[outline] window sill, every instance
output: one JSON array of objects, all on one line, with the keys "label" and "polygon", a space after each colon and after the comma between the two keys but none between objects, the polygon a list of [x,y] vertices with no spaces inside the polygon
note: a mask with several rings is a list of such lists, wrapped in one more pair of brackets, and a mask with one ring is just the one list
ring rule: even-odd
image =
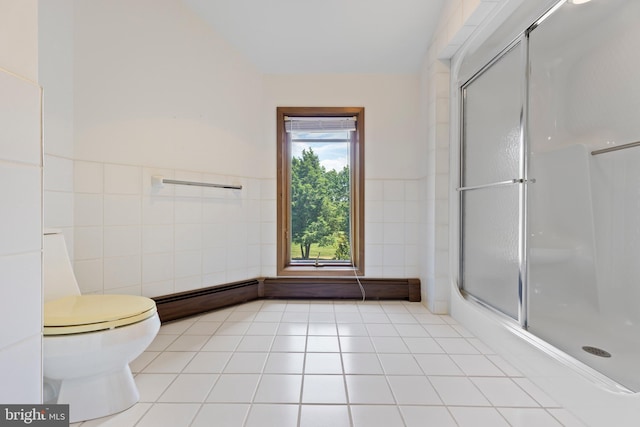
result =
[{"label": "window sill", "polygon": [[278,276],[316,277],[329,276],[353,276],[357,274],[360,278],[364,273],[361,269],[357,268],[354,271],[354,268],[350,266],[320,265],[318,267],[311,265],[313,266],[288,266],[284,268],[280,268],[278,271]]}]

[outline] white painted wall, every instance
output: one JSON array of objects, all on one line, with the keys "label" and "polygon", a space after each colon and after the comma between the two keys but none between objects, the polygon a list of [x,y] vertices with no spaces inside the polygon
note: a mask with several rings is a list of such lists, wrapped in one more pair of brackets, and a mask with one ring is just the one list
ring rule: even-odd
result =
[{"label": "white painted wall", "polygon": [[[75,172],[74,246],[75,268],[83,292],[124,292],[154,296],[259,276],[275,275],[276,187],[275,111],[277,106],[365,106],[366,208],[366,275],[376,277],[417,277],[419,254],[419,170],[422,163],[418,151],[418,76],[365,75],[263,76],[180,3],[167,0],[151,8],[140,2],[75,2],[74,88]],[[177,179],[240,183],[246,186],[241,192],[213,191],[176,187],[155,191],[148,186],[153,173]]]},{"label": "white painted wall", "polygon": [[[42,65],[51,86],[56,86],[56,96],[44,113],[57,124],[51,131],[52,148],[47,148],[46,207],[45,224],[65,229],[82,292],[123,292],[153,296],[263,275],[275,275],[276,187],[275,107],[279,106],[364,106],[366,118],[365,177],[366,276],[375,277],[422,277],[424,299],[439,313],[448,309],[448,227],[447,210],[448,196],[447,67],[437,61],[442,48],[460,41],[454,38],[475,9],[492,2],[462,1],[444,11],[439,36],[433,43],[422,75],[263,75],[181,3],[173,0],[107,1],[67,1],[64,8],[47,12],[51,37],[47,51],[54,55],[53,45],[68,45],[60,58],[46,56],[52,65]],[[241,183],[246,187],[240,192],[205,192],[191,188],[150,189],[149,182],[154,173],[178,179]],[[53,25],[54,20],[72,23],[72,31]],[[70,135],[74,139],[72,151],[67,145]]]},{"label": "white painted wall", "polygon": [[[73,101],[75,173],[74,246],[75,269],[83,292],[128,293],[155,296],[260,276],[261,197],[265,164],[261,144],[261,74],[185,6],[181,2],[169,0],[104,1],[74,3]],[[243,184],[243,191],[219,190],[171,186],[158,190],[150,187],[153,174],[181,180]]]},{"label": "white painted wall", "polygon": [[3,207],[0,212],[0,321],[4,326],[0,335],[0,377],[4,386],[0,387],[0,402],[7,404],[14,403],[40,403],[42,398],[42,373],[41,364],[42,342],[41,334],[42,328],[41,230],[42,222],[41,187],[40,88],[38,84],[38,31],[38,4],[36,0],[13,1],[9,0],[0,0],[0,41],[0,81],[0,180],[0,193]]}]

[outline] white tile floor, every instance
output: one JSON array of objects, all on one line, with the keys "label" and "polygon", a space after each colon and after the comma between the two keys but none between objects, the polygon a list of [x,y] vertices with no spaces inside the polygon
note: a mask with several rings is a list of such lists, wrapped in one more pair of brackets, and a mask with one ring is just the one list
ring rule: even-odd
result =
[{"label": "white tile floor", "polygon": [[163,325],[155,341],[131,366],[141,395],[140,402],[122,414],[73,425],[85,427],[101,426],[120,427],[201,427],[332,426],[377,427],[426,426],[521,427],[582,426],[579,422],[515,369],[448,316],[434,315],[418,302],[297,301],[267,300],[252,302]]}]

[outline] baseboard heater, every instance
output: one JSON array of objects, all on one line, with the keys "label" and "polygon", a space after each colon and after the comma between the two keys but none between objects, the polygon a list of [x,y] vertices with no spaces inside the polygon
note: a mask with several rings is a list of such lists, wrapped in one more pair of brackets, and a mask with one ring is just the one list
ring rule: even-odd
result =
[{"label": "baseboard heater", "polygon": [[247,302],[258,298],[258,293],[259,281],[255,279],[204,288],[152,298],[155,300],[159,316],[162,323],[191,316],[216,309]]},{"label": "baseboard heater", "polygon": [[[199,314],[205,312],[258,299],[361,299],[362,295],[356,279],[349,277],[278,277],[253,279],[152,298],[155,300],[160,318],[163,323]],[[404,300],[416,302],[421,300],[420,279],[360,278],[360,282],[365,291],[366,300]]]},{"label": "baseboard heater", "polygon": [[[267,298],[340,299],[361,299],[362,295],[357,280],[353,277],[278,277],[263,279],[264,285],[264,292],[263,297]],[[399,300],[420,301],[420,279],[366,278],[358,278],[365,291],[366,299],[371,300]]]}]

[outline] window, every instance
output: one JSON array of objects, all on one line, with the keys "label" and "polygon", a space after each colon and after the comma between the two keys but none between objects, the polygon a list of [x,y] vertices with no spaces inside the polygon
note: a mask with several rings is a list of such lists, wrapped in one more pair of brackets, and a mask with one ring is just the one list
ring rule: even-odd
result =
[{"label": "window", "polygon": [[364,274],[364,171],[363,167],[364,151],[364,109],[352,107],[278,107],[277,112],[278,170],[278,210],[277,269],[279,275],[347,275],[355,268],[359,275]]}]

